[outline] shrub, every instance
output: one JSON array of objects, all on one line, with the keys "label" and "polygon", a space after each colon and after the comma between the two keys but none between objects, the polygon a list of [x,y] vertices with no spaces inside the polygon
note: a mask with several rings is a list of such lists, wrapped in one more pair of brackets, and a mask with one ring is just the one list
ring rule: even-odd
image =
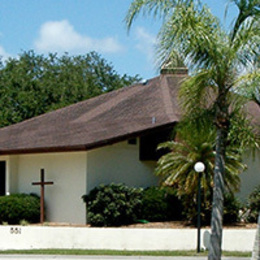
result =
[{"label": "shrub", "polygon": [[89,195],[84,195],[82,199],[86,202],[87,212],[87,219],[90,224],[94,226],[117,226],[129,224],[136,222],[140,217],[141,213],[142,201],[142,188],[132,188],[128,187],[123,184],[111,184],[109,185],[101,185],[97,187],[90,191]]},{"label": "shrub", "polygon": [[[181,199],[182,199],[183,207],[183,211],[182,213],[185,220],[196,226],[197,224],[198,207],[197,200],[197,194],[190,194],[188,195],[183,195]],[[202,191],[201,198],[201,225],[209,225],[211,216],[211,201],[212,203],[211,195],[207,193],[207,197],[205,200],[204,194]]]},{"label": "shrub", "polygon": [[238,199],[231,193],[225,193],[224,196],[224,206],[223,223],[226,224],[230,224],[239,222],[240,220],[239,212],[242,207],[242,206]]},{"label": "shrub", "polygon": [[249,196],[248,201],[247,210],[247,214],[246,221],[256,223],[257,221],[260,210],[260,185],[258,186],[257,186]]},{"label": "shrub", "polygon": [[[122,184],[113,184],[109,185],[101,185],[93,189],[88,195],[84,195],[82,199],[86,202],[87,212],[87,221],[93,226],[117,226],[130,224],[140,220],[157,221],[184,220],[189,221],[192,225],[197,225],[197,205],[196,196],[183,196],[180,200],[177,195],[177,190],[169,187],[150,187],[144,190],[140,188],[130,188]],[[224,196],[224,215],[223,220],[224,224],[230,224],[240,221],[239,216],[240,204],[233,194],[226,193]],[[212,199],[209,193],[206,200],[203,196],[202,198],[201,203],[201,225],[209,225],[211,219]]]},{"label": "shrub", "polygon": [[[241,205],[237,198],[231,193],[226,192],[224,195],[224,205],[223,220],[223,224],[230,224],[240,222],[239,211],[241,209]],[[201,224],[204,225],[210,225],[212,209],[212,197],[209,193],[208,196],[206,200],[202,197],[201,204]],[[197,225],[197,202],[195,199],[192,204],[190,201],[189,203],[183,199],[184,201],[184,209],[183,213],[187,220],[193,224],[193,225]]]},{"label": "shrub", "polygon": [[5,196],[1,196],[0,199],[0,223],[2,223],[6,222],[9,224],[18,224],[22,221],[26,221],[30,223],[35,223],[39,222],[40,218],[40,200],[38,196],[37,195],[29,194],[31,195],[25,194],[11,194],[13,195]]},{"label": "shrub", "polygon": [[175,191],[171,188],[150,187],[145,189],[143,193],[143,197],[142,201],[143,203],[142,218],[143,218],[149,221],[159,221],[176,220],[180,220],[181,218],[182,206],[180,201],[177,196]]}]

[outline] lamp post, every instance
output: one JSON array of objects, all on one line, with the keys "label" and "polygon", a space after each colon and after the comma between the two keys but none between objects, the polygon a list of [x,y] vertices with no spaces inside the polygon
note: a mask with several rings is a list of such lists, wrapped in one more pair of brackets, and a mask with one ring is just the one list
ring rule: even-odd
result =
[{"label": "lamp post", "polygon": [[198,201],[197,199],[198,207],[197,224],[197,251],[199,254],[200,250],[200,237],[201,219],[201,175],[204,170],[205,170],[205,166],[204,163],[201,162],[197,162],[194,166],[194,170],[198,173],[199,173],[198,184]]}]

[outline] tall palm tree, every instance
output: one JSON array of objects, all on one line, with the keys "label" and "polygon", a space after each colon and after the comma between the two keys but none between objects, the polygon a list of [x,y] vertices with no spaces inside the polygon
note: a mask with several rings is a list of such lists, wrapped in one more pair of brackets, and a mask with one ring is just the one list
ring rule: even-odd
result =
[{"label": "tall palm tree", "polygon": [[[163,61],[170,58],[173,59],[178,54],[190,70],[190,75],[184,85],[184,90],[186,112],[189,113],[197,107],[209,109],[214,112],[214,121],[216,128],[216,151],[214,167],[214,183],[211,228],[211,243],[208,259],[215,260],[221,259],[222,228],[223,216],[223,201],[225,166],[225,157],[227,140],[230,127],[230,110],[231,102],[229,98],[230,91],[244,82],[247,77],[247,67],[259,58],[260,34],[260,24],[259,20],[260,12],[260,7],[259,0],[230,0],[238,7],[238,14],[229,31],[224,29],[217,18],[213,16],[208,8],[197,0],[133,0],[128,11],[126,18],[127,27],[130,28],[135,18],[141,13],[144,15],[153,15],[156,17],[163,17],[163,23],[158,36],[158,50],[159,58]],[[209,96],[212,102],[207,102]]]}]

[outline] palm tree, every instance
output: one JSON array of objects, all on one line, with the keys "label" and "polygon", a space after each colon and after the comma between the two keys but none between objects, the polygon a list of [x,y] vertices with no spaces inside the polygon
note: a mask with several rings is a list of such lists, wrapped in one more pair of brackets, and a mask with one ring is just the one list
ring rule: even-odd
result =
[{"label": "palm tree", "polygon": [[[193,169],[196,162],[201,161],[204,163],[206,170],[202,173],[201,180],[201,184],[205,207],[202,208],[208,208],[206,205],[210,204],[209,200],[212,195],[214,169],[215,147],[216,132],[211,123],[204,118],[204,123],[200,123],[200,128],[196,127],[192,121],[182,122],[178,124],[175,140],[168,141],[159,145],[157,149],[167,149],[169,152],[164,155],[159,159],[155,173],[161,177],[161,184],[177,188],[177,194],[181,197],[183,202],[192,210],[188,210],[189,214],[188,218],[193,219],[195,213],[190,203],[196,203],[196,197],[198,190],[198,173]],[[227,147],[225,162],[226,160],[224,181],[226,192],[232,194],[239,190],[240,182],[239,174],[246,168],[246,165],[242,163],[242,157],[237,145],[233,144]]]},{"label": "palm tree", "polygon": [[[231,102],[229,98],[230,91],[244,82],[246,78],[254,75],[247,75],[247,68],[255,61],[259,58],[259,48],[260,44],[259,35],[260,26],[259,22],[260,8],[259,0],[231,0],[237,7],[239,12],[230,30],[225,30],[221,25],[218,19],[212,15],[209,9],[198,1],[194,0],[133,0],[128,11],[126,18],[126,23],[129,30],[135,18],[141,13],[144,15],[152,15],[159,17],[163,17],[163,23],[158,36],[158,54],[161,61],[178,56],[183,60],[190,71],[190,75],[187,79],[184,85],[185,106],[187,114],[192,111],[197,107],[204,108],[214,112],[214,121],[216,129],[216,152],[214,166],[214,182],[212,212],[211,227],[211,243],[208,259],[214,260],[221,259],[222,228],[223,216],[223,202],[226,146],[230,127],[230,112]],[[211,102],[207,101],[210,96]]]},{"label": "palm tree", "polygon": [[[170,151],[162,156],[158,161],[155,173],[162,178],[161,180],[162,184],[169,186],[177,186],[178,191],[178,195],[191,194],[197,194],[197,189],[198,173],[195,172],[194,165],[199,161],[203,162],[206,170],[203,172],[202,179],[202,187],[204,192],[206,193],[213,188],[214,165],[216,130],[209,124],[201,126],[198,128],[189,122],[188,123],[181,122],[177,129],[175,140],[168,141],[159,145],[157,149],[166,149]],[[225,186],[230,192],[236,192],[239,190],[240,182],[239,175],[246,167],[246,165],[242,163],[242,156],[237,146],[231,145],[227,147],[226,155],[225,174],[224,178]]]}]

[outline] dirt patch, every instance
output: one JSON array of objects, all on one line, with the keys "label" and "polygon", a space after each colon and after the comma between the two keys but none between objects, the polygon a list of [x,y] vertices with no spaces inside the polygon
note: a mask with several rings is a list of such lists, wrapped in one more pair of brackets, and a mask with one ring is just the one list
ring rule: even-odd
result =
[{"label": "dirt patch", "polygon": [[[121,228],[139,228],[158,229],[186,229],[197,228],[193,226],[186,222],[180,221],[168,221],[166,222],[157,222],[139,223],[128,225],[118,227]],[[34,224],[31,226],[41,226],[60,227],[82,227],[91,228],[91,226],[89,225],[76,224],[68,223],[46,222],[48,223],[40,224]],[[225,229],[255,229],[257,228],[257,224],[253,223],[239,223],[232,225],[224,226]],[[206,228],[210,229],[210,227],[208,226],[204,226],[201,228]]]},{"label": "dirt patch", "polygon": [[[186,222],[176,221],[170,221],[168,222],[152,222],[144,224],[141,223],[129,225],[127,226],[121,226],[124,228],[157,228],[162,229],[166,228],[173,229],[184,229],[197,228],[193,226]],[[257,228],[257,224],[247,223],[238,223],[234,225],[224,226],[224,228],[235,229],[253,229]],[[204,226],[201,228],[205,228],[210,229],[210,226]]]}]

